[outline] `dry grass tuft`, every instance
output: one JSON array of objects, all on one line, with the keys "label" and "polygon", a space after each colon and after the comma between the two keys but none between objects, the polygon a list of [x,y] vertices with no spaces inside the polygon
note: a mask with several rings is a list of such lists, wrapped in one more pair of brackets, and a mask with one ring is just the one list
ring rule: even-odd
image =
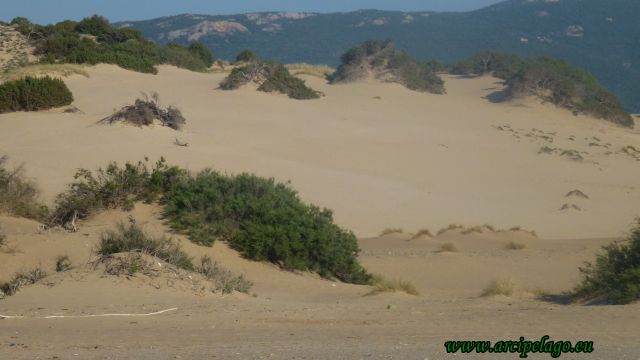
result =
[{"label": "dry grass tuft", "polygon": [[12,280],[6,283],[0,285],[0,292],[7,296],[11,296],[18,292],[20,288],[37,283],[37,282],[47,276],[46,272],[41,268],[39,267],[27,272],[17,273]]},{"label": "dry grass tuft", "polygon": [[485,297],[492,296],[500,296],[498,295],[507,296],[512,296],[515,292],[516,286],[514,282],[511,278],[499,278],[491,281],[487,287],[482,292],[481,296]]},{"label": "dry grass tuft", "polygon": [[386,228],[381,232],[379,236],[385,236],[395,234],[401,234],[403,233],[403,229],[399,228]]},{"label": "dry grass tuft", "polygon": [[422,237],[426,237],[433,238],[433,236],[429,229],[421,229],[411,238],[413,239],[411,240],[420,238]]},{"label": "dry grass tuft", "polygon": [[418,296],[419,292],[412,283],[406,281],[394,280],[390,280],[385,278],[381,275],[373,275],[371,282],[371,286],[373,287],[372,291],[365,295],[374,295],[385,292],[402,292],[406,293],[410,295]]},{"label": "dry grass tuft", "polygon": [[36,64],[13,68],[1,75],[1,79],[5,81],[12,81],[21,79],[27,76],[36,77],[48,76],[64,78],[73,75],[80,75],[89,78],[90,76],[85,66],[76,64]]},{"label": "dry grass tuft", "polygon": [[46,217],[48,212],[47,208],[38,202],[38,196],[39,192],[35,184],[26,178],[23,164],[11,170],[7,169],[8,158],[5,156],[0,156],[0,212],[6,212],[13,215],[38,220],[42,220]]},{"label": "dry grass tuft", "polygon": [[296,76],[301,75],[306,75],[313,76],[325,79],[330,75],[334,73],[334,69],[326,65],[315,65],[303,63],[286,64],[285,66],[292,75]]},{"label": "dry grass tuft", "polygon": [[458,251],[458,247],[453,243],[452,242],[448,242],[441,245],[438,252],[442,253],[449,252],[456,252]]},{"label": "dry grass tuft", "polygon": [[505,249],[508,250],[522,250],[526,248],[527,247],[525,243],[513,241],[509,241],[505,246]]}]

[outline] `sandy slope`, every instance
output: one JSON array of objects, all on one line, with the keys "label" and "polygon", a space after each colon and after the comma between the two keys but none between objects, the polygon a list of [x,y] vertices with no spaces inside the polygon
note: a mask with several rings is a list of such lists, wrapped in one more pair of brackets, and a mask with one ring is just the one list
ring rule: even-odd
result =
[{"label": "sandy slope", "polygon": [[[446,78],[448,95],[442,96],[411,92],[398,85],[371,83],[330,86],[316,78],[308,78],[310,84],[328,95],[318,101],[296,101],[277,95],[260,93],[246,89],[234,92],[214,90],[223,75],[194,73],[163,66],[158,76],[133,73],[111,66],[102,65],[89,70],[90,78],[74,76],[66,80],[76,96],[74,104],[85,114],[65,114],[60,111],[0,115],[0,151],[28,164],[29,174],[39,181],[49,201],[68,183],[77,167],[95,168],[108,162],[163,157],[194,170],[210,167],[229,172],[249,171],[283,180],[290,180],[306,200],[334,209],[338,223],[354,230],[360,236],[374,236],[387,226],[399,226],[411,231],[424,227],[435,229],[453,222],[471,224],[491,223],[502,228],[517,225],[536,230],[544,238],[607,237],[620,235],[638,213],[640,165],[636,159],[617,152],[627,144],[640,148],[640,134],[588,118],[576,117],[554,107],[530,102],[515,104],[493,104],[483,97],[501,88],[493,78],[468,79]],[[164,104],[179,106],[189,122],[184,132],[176,133],[166,128],[142,129],[121,126],[107,127],[94,124],[115,109],[131,102],[142,91],[158,91]],[[537,154],[542,146],[588,152],[580,162],[555,154]],[[575,188],[585,192],[591,199],[567,199],[563,196]],[[173,146],[174,138],[191,143],[189,149]],[[578,205],[582,210],[558,210],[566,203]]]},{"label": "sandy slope", "polygon": [[[230,93],[213,89],[222,75],[197,74],[163,66],[158,76],[131,73],[108,65],[89,69],[90,77],[75,76],[66,79],[83,114],[65,114],[61,110],[0,115],[0,152],[26,163],[29,175],[38,181],[48,202],[68,183],[77,167],[94,168],[113,160],[136,160],[165,156],[171,162],[196,170],[211,166],[229,172],[250,171],[292,182],[304,199],[335,209],[337,222],[359,233],[362,262],[371,272],[413,282],[421,295],[391,294],[365,296],[371,288],[331,282],[313,275],[282,272],[273,265],[247,261],[221,242],[207,249],[174,235],[195,259],[205,254],[255,283],[250,293],[223,296],[202,291],[186,279],[107,276],[87,265],[101,233],[130,215],[122,211],[107,211],[87,220],[78,233],[39,230],[35,222],[0,215],[10,251],[0,251],[0,282],[39,264],[52,273],[56,255],[69,255],[76,269],[52,276],[0,302],[0,314],[25,316],[17,319],[0,319],[0,359],[448,359],[441,342],[452,339],[498,339],[538,338],[548,333],[555,339],[596,341],[596,354],[565,359],[637,359],[640,352],[640,304],[621,306],[563,305],[562,292],[572,289],[579,279],[578,267],[612,239],[624,233],[638,212],[640,163],[630,155],[617,152],[627,144],[640,148],[638,131],[622,129],[530,101],[497,105],[483,98],[501,88],[494,78],[447,79],[447,96],[413,93],[397,85],[370,83],[329,86],[312,77],[307,81],[328,95],[320,100],[302,102],[246,89]],[[163,104],[180,106],[189,123],[184,131],[95,125],[96,121],[131,101],[142,91],[159,91]],[[523,232],[487,232],[465,235],[453,230],[433,238],[411,239],[411,233],[372,238],[386,227],[403,227],[408,233],[428,226],[432,232],[452,222],[471,225],[490,223],[501,229],[517,225],[536,230],[540,239]],[[159,235],[168,231],[157,207],[138,204],[131,213],[147,232]],[[479,297],[492,278],[512,277],[518,287],[514,297]],[[158,316],[43,319],[49,315],[78,316],[112,313],[140,314],[178,308]],[[572,160],[558,152],[537,154],[542,146],[581,151],[582,161]],[[510,241],[525,243],[527,249],[510,252],[503,247]],[[446,242],[455,243],[459,252],[441,254],[438,250]],[[577,188],[590,198],[564,197]],[[191,144],[188,148],[173,146],[174,137]],[[577,205],[581,209],[558,210],[564,203]],[[549,294],[545,301],[533,296],[541,292]]]},{"label": "sandy slope", "polygon": [[[586,359],[636,359],[640,349],[637,344],[640,305],[616,306],[565,305],[554,300],[556,295],[574,286],[578,278],[577,266],[590,258],[606,240],[541,240],[522,233],[489,233],[466,235],[450,232],[433,239],[426,238],[411,240],[404,234],[361,240],[363,264],[373,272],[414,282],[421,295],[389,294],[366,296],[370,288],[325,281],[312,275],[283,272],[271,265],[246,261],[220,242],[211,249],[197,246],[180,236],[175,237],[193,257],[208,255],[235,272],[245,274],[254,284],[250,295],[238,294],[223,296],[200,291],[177,279],[166,278],[148,279],[143,276],[113,277],[91,269],[87,263],[101,233],[119,221],[127,221],[127,213],[110,210],[86,222],[79,233],[39,232],[36,223],[0,216],[0,224],[6,231],[13,254],[0,253],[0,273],[3,280],[15,271],[29,269],[39,264],[52,273],[54,256],[68,254],[76,268],[68,273],[55,274],[7,299],[0,301],[0,315],[21,315],[25,318],[0,320],[0,357],[15,359],[129,359],[204,359],[213,358],[236,359],[447,359],[442,343],[451,339],[510,339],[519,337],[538,338],[548,333],[555,339],[595,341],[597,352]],[[478,297],[491,278],[509,276],[518,280],[520,288],[514,297]],[[131,213],[146,231],[157,234],[167,231],[155,206],[138,205]],[[170,312],[150,317],[113,317],[87,318],[82,316],[101,314],[141,314],[175,308]],[[439,245],[450,240],[458,244],[459,252],[448,254],[437,253]],[[510,240],[525,242],[528,249],[516,251],[504,250],[504,243]],[[535,300],[529,292],[542,290],[552,295],[548,301]],[[71,318],[43,319],[51,315]]]}]

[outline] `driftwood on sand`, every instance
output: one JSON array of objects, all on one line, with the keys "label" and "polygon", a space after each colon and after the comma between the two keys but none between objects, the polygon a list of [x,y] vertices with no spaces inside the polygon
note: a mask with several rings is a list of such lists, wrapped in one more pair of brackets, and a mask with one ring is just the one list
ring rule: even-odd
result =
[{"label": "driftwood on sand", "polygon": [[143,93],[143,99],[137,99],[133,105],[129,105],[122,108],[110,116],[99,121],[99,123],[105,123],[112,124],[118,122],[125,122],[139,127],[152,125],[155,121],[159,121],[161,125],[169,127],[179,131],[186,122],[179,109],[170,106],[164,110],[159,104],[159,98],[157,93],[153,93],[150,97]]}]

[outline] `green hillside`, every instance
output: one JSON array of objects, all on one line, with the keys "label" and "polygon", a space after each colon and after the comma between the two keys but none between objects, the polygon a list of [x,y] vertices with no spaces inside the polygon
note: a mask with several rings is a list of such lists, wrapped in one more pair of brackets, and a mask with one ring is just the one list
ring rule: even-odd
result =
[{"label": "green hillside", "polygon": [[160,44],[175,42],[186,44],[196,40],[204,43],[220,58],[232,60],[242,49],[251,48],[262,58],[288,63],[295,62],[321,63],[337,66],[343,53],[353,46],[371,38],[392,39],[398,48],[404,50],[417,59],[434,59],[446,63],[457,62],[483,50],[494,50],[518,55],[523,57],[548,56],[560,58],[593,74],[598,81],[617,95],[630,112],[640,112],[640,22],[636,20],[640,11],[640,0],[562,0],[558,1],[528,0],[511,0],[482,9],[466,13],[392,12],[373,10],[328,14],[284,13],[268,13],[221,16],[193,15],[188,14],[145,21],[119,23],[119,25],[138,29],[148,38]]}]

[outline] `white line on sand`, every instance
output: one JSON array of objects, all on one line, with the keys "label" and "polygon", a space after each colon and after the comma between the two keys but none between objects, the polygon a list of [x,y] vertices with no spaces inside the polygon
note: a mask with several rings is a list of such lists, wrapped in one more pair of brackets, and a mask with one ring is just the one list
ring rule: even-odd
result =
[{"label": "white line on sand", "polygon": [[[54,315],[42,317],[33,317],[36,319],[44,319],[67,318],[80,318],[103,317],[137,317],[152,316],[178,310],[178,308],[173,308],[150,313],[138,314],[105,314],[83,315]],[[0,314],[0,319],[7,319],[26,318],[23,316],[14,316],[4,315]]]}]

